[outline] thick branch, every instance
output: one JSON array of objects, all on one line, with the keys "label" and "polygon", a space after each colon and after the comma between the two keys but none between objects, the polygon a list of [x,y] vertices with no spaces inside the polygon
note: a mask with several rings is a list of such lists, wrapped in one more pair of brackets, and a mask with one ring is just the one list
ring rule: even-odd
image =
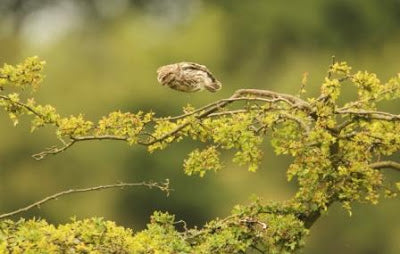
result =
[{"label": "thick branch", "polygon": [[305,228],[310,229],[314,224],[321,216],[321,211],[318,210],[313,212],[307,216],[302,218],[300,218],[304,223]]},{"label": "thick branch", "polygon": [[[201,112],[212,107],[219,105],[218,108],[222,108],[228,104],[232,102],[241,101],[257,101],[264,102],[275,103],[280,101],[288,103],[290,106],[295,107],[311,109],[308,103],[296,97],[290,95],[277,93],[270,91],[265,90],[247,89],[241,89],[236,92],[229,98],[220,100],[209,104],[196,110],[180,115],[173,117],[157,118],[156,121],[167,120],[176,120],[184,118]],[[270,97],[273,99],[269,99],[260,97],[238,97],[246,94],[251,95],[264,96]],[[264,95],[260,95],[261,91],[266,92]],[[222,106],[219,104],[227,102],[228,103]],[[293,100],[295,97],[296,101]]]},{"label": "thick branch", "polygon": [[[303,221],[306,228],[311,228],[314,224],[321,216],[321,211],[319,210],[306,215],[301,215],[300,218]],[[370,167],[376,169],[391,168],[400,171],[400,163],[392,161],[379,161],[381,162],[377,162],[369,164]],[[336,200],[332,200],[327,204],[327,208],[328,207],[333,204]]]},{"label": "thick branch", "polygon": [[200,113],[205,110],[211,108],[213,108],[218,105],[220,105],[216,109],[221,108],[225,107],[219,104],[227,102],[227,104],[237,101],[254,101],[273,102],[277,102],[277,100],[272,100],[261,98],[251,98],[247,97],[231,98],[233,97],[226,99],[222,99],[218,101],[209,104],[191,112],[190,112],[180,115],[174,117],[170,117],[156,118],[155,121],[172,120],[176,120],[184,118],[195,114]]},{"label": "thick branch", "polygon": [[300,98],[297,97],[292,95],[280,93],[275,92],[267,90],[251,89],[239,89],[241,90],[237,90],[233,96],[239,97],[237,96],[242,95],[250,95],[269,98],[273,98],[288,102],[290,104],[294,107],[296,107],[300,109],[306,109],[310,111],[312,111],[310,104]]},{"label": "thick branch", "polygon": [[133,187],[144,186],[150,188],[155,188],[167,193],[167,196],[171,190],[169,187],[169,180],[167,179],[164,183],[150,182],[128,183],[122,183],[106,185],[97,186],[93,187],[77,189],[71,189],[54,194],[46,197],[25,207],[16,210],[8,213],[0,214],[0,220],[20,213],[25,212],[36,207],[39,207],[45,203],[63,196],[75,193],[89,192],[94,191],[115,188]]},{"label": "thick branch", "polygon": [[[264,101],[263,97],[275,99],[274,100],[287,102],[290,106],[299,108],[300,109],[306,109],[310,111],[312,110],[309,104],[301,99],[291,95],[278,93],[266,90],[250,89],[240,89],[235,92],[230,98],[221,100],[211,104],[207,105],[207,109],[195,117],[198,119],[204,118],[220,109],[225,107],[229,104],[233,102],[239,100],[243,100],[247,98],[240,98],[245,95],[248,95],[258,96],[262,98],[254,98],[255,100]],[[191,123],[187,122],[182,124],[175,129],[157,139],[151,141],[146,144],[151,145],[162,141],[168,138],[173,136],[186,127]],[[192,114],[192,112],[178,117],[178,118],[185,117]],[[252,100],[248,97],[247,100]],[[272,102],[269,99],[268,102]]]},{"label": "thick branch", "polygon": [[389,168],[394,169],[400,171],[400,163],[393,161],[379,161],[381,162],[376,162],[368,165],[372,168],[377,169]]}]

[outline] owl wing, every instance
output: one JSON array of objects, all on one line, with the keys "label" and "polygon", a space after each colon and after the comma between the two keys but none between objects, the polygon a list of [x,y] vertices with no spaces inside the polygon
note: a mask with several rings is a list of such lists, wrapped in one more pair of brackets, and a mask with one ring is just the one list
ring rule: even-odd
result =
[{"label": "owl wing", "polygon": [[221,84],[208,69],[206,66],[191,62],[182,62],[181,65],[183,70],[194,70],[201,71],[207,74],[208,77],[210,78],[211,82],[207,82],[205,83],[205,87],[208,91],[213,92],[215,92],[221,89],[222,85]]},{"label": "owl wing", "polygon": [[213,74],[209,71],[207,67],[203,65],[191,62],[186,62],[182,64],[182,69],[185,70],[185,69],[198,70],[204,71],[207,75],[212,81],[213,82],[217,82],[217,81]]}]

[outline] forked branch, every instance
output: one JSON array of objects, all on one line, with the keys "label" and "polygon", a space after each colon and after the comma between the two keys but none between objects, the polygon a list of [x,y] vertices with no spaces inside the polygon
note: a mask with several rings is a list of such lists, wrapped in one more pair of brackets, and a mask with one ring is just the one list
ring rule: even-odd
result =
[{"label": "forked branch", "polygon": [[[165,120],[176,120],[185,118],[194,115],[196,119],[202,119],[212,115],[232,103],[242,101],[249,101],[274,103],[281,102],[285,103],[291,108],[296,108],[300,110],[311,111],[310,105],[305,101],[292,95],[279,93],[267,90],[247,89],[239,89],[232,96],[226,99],[222,99],[195,110],[175,117],[157,118],[154,119],[155,122]],[[129,137],[125,136],[107,135],[91,135],[87,136],[70,136],[70,142],[65,142],[61,147],[52,147],[35,155],[31,156],[37,160],[43,159],[48,155],[52,154],[53,155],[63,152],[78,142],[93,140],[111,140],[128,141]],[[171,131],[158,138],[151,137],[150,139],[144,140],[138,140],[137,144],[148,146],[161,142],[171,137],[175,137],[181,130],[190,125],[190,121],[181,124]],[[301,120],[285,114],[285,117],[298,122],[308,133],[309,129]]]}]

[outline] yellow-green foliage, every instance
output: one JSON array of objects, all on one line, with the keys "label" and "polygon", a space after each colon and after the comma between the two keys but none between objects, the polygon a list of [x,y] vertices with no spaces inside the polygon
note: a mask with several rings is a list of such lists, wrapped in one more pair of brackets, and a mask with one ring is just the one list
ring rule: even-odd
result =
[{"label": "yellow-green foliage", "polygon": [[0,68],[0,90],[9,87],[7,86],[12,86],[24,89],[28,87],[34,89],[34,90],[38,88],[44,77],[41,73],[44,67],[45,63],[44,61],[40,61],[36,55],[35,57],[30,57],[26,59],[23,63],[15,66],[4,64],[3,68]]},{"label": "yellow-green foliage", "polygon": [[5,220],[0,223],[0,252],[3,253],[129,253],[133,245],[131,230],[116,226],[114,222],[104,220],[100,218],[91,218],[93,219],[77,220],[73,219],[71,223],[64,224],[57,227],[50,224],[43,220],[27,220],[22,219],[16,222]]},{"label": "yellow-green foliage", "polygon": [[198,174],[202,178],[208,170],[212,170],[216,171],[220,169],[221,165],[219,159],[219,152],[217,151],[215,146],[211,146],[201,151],[197,149],[190,153],[188,158],[184,162],[184,170],[187,175]]},{"label": "yellow-green foliage", "polygon": [[[248,206],[238,207],[225,219],[211,221],[201,229],[185,229],[182,233],[176,230],[173,215],[155,213],[147,229],[134,234],[129,230],[117,227],[111,222],[95,219],[76,221],[56,228],[43,221],[1,221],[1,249],[8,250],[14,249],[26,253],[44,253],[59,249],[66,252],[139,253],[235,253],[252,248],[264,250],[270,253],[290,253],[301,247],[311,225],[333,202],[339,202],[351,215],[351,203],[358,202],[377,203],[382,193],[389,197],[395,197],[399,191],[400,183],[394,184],[386,181],[381,169],[385,167],[400,169],[399,161],[383,161],[400,152],[400,115],[378,110],[378,102],[385,100],[391,101],[400,98],[400,74],[383,84],[375,74],[364,71],[353,72],[345,62],[332,64],[321,86],[321,94],[317,97],[304,100],[296,96],[261,90],[239,90],[232,97],[196,110],[190,106],[185,107],[182,116],[158,118],[152,113],[134,113],[112,112],[96,122],[85,119],[83,114],[66,117],[60,116],[52,105],[39,105],[32,99],[21,99],[19,92],[6,93],[9,88],[37,88],[43,77],[41,71],[44,63],[36,58],[29,58],[23,64],[15,66],[5,65],[0,71],[0,104],[16,125],[23,114],[32,116],[32,130],[47,125],[56,126],[56,134],[62,143],[60,147],[43,152],[36,157],[41,159],[50,154],[56,154],[81,141],[107,139],[124,141],[131,145],[138,144],[147,146],[150,153],[167,147],[172,143],[187,138],[206,144],[206,148],[192,150],[183,164],[186,174],[203,176],[207,171],[219,171],[224,163],[220,161],[220,154],[227,150],[235,151],[232,160],[239,165],[246,165],[249,171],[255,172],[261,165],[262,154],[261,144],[267,140],[274,147],[276,154],[289,154],[293,160],[287,171],[288,179],[298,181],[298,189],[293,198],[285,202],[263,204],[256,202]],[[343,86],[355,86],[357,99],[338,104]]]},{"label": "yellow-green foliage", "polygon": [[[281,215],[264,215],[261,222],[250,217],[255,212],[254,207],[241,212],[236,211],[237,217],[233,217],[228,220],[216,220],[209,223],[201,230],[195,229],[180,233],[175,227],[176,223],[173,216],[166,213],[155,212],[145,230],[135,233],[131,230],[118,226],[113,222],[98,218],[79,220],[74,219],[69,223],[57,226],[49,224],[44,220],[26,220],[22,219],[18,221],[4,220],[0,222],[0,253],[143,253],[167,254],[174,253],[235,253],[246,250],[252,245],[258,245],[267,247],[271,253],[288,253],[304,245],[304,237],[308,231],[304,229],[301,222],[292,215],[285,216]],[[242,217],[245,213],[249,217]]]}]

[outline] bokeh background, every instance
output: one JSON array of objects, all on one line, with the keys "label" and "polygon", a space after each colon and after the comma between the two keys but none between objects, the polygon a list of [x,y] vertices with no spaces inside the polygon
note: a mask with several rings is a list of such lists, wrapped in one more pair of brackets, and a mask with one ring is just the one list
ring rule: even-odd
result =
[{"label": "bokeh background", "polygon": [[[300,81],[304,72],[309,72],[308,96],[315,96],[334,54],[338,60],[346,60],[356,69],[366,69],[377,73],[383,81],[400,72],[400,0],[305,0],[301,1],[179,0],[40,0],[0,0],[0,63],[18,63],[28,56],[37,55],[47,61],[45,82],[36,96],[38,102],[52,104],[64,115],[84,113],[86,117],[95,120],[111,111],[154,111],[160,116],[177,114],[187,102],[197,107],[231,95],[237,88],[261,88],[296,94],[300,87]],[[28,119],[14,129],[6,114],[0,112],[0,213],[16,209],[50,194],[67,189],[119,182],[135,182],[149,179],[160,181],[169,178],[175,191],[167,198],[160,192],[143,188],[105,191],[68,196],[21,215],[26,218],[41,217],[55,224],[68,222],[73,215],[79,218],[100,216],[136,230],[144,229],[153,210],[169,211],[192,226],[200,226],[212,218],[227,216],[234,205],[248,203],[252,195],[259,195],[265,200],[286,200],[295,192],[296,184],[286,182],[285,170],[292,158],[283,156],[276,157],[266,144],[263,167],[256,173],[250,173],[243,168],[231,164],[229,156],[225,157],[225,168],[217,174],[209,174],[203,178],[184,176],[181,165],[189,150],[202,145],[188,141],[173,145],[166,150],[148,154],[144,147],[130,147],[124,143],[105,141],[79,144],[62,154],[39,161],[33,160],[30,155],[56,143],[52,127],[30,134]],[[313,227],[304,253],[400,253],[400,201],[396,199],[383,201],[378,205],[355,205],[352,218],[338,206],[334,206]],[[206,64],[224,84],[223,90],[216,94],[203,93],[189,94],[179,93],[157,85],[155,70],[162,65],[183,60]],[[384,105],[386,109],[399,114],[400,103]],[[394,173],[388,171],[388,178],[399,179]]]}]

